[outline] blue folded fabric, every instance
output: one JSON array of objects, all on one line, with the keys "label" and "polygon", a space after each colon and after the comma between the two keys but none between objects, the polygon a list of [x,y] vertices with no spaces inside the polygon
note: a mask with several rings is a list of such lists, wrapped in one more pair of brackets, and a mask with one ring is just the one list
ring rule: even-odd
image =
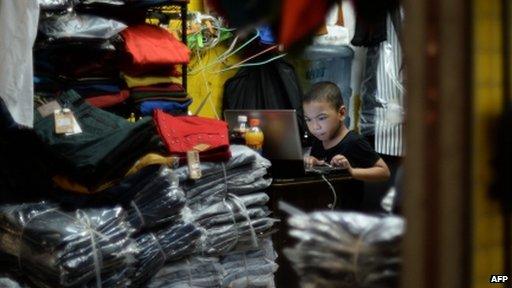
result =
[{"label": "blue folded fabric", "polygon": [[193,100],[191,98],[190,100],[182,103],[180,103],[172,101],[145,101],[140,104],[140,110],[141,114],[145,116],[152,115],[154,110],[156,109],[160,109],[164,111],[169,113],[186,111]]}]

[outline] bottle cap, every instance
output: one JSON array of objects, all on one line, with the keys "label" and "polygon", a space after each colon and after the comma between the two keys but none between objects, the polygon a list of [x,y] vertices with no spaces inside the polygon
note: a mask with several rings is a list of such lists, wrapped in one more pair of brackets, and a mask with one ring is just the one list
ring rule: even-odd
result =
[{"label": "bottle cap", "polygon": [[248,120],[246,115],[239,115],[237,118],[238,122],[247,122],[247,120]]},{"label": "bottle cap", "polygon": [[250,126],[259,126],[260,124],[260,119],[256,118],[252,118],[254,119],[250,119]]}]

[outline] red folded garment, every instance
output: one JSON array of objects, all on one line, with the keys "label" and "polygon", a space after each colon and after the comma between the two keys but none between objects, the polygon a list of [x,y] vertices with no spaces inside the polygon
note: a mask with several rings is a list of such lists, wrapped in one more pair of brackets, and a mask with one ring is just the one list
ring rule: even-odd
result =
[{"label": "red folded garment", "polygon": [[198,150],[201,160],[206,161],[226,161],[232,156],[229,147],[228,126],[226,122],[218,120],[207,118],[192,116],[182,116],[174,117],[160,110],[156,110],[154,114],[154,119],[159,133],[170,153],[179,156],[184,157],[189,150]]},{"label": "red folded garment", "polygon": [[132,87],[130,90],[134,92],[183,92],[184,90],[183,86],[180,84],[175,83],[172,83],[168,84],[161,84],[146,86],[140,86]]},{"label": "red folded garment", "polygon": [[121,90],[120,92],[115,94],[103,95],[91,97],[89,97],[85,99],[89,104],[98,108],[105,108],[114,106],[121,103],[130,97],[130,92],[127,90]]},{"label": "red folded garment", "polygon": [[130,63],[135,66],[144,65],[152,66],[161,65],[184,64],[188,63],[190,51],[185,44],[176,39],[172,34],[163,28],[154,25],[144,24],[129,27],[121,32],[125,42],[125,48],[130,59]]},{"label": "red folded garment", "polygon": [[164,65],[154,65],[142,64],[138,65],[130,62],[132,60],[126,60],[128,61],[123,61],[120,65],[123,73],[133,77],[142,77],[150,75],[150,76],[163,77],[167,77],[171,76],[175,77],[179,77],[182,75],[181,71],[177,69],[176,65],[167,63]]}]

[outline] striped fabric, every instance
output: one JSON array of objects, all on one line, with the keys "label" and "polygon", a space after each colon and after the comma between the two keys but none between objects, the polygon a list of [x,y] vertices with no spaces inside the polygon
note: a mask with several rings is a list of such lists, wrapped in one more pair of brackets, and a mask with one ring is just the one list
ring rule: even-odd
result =
[{"label": "striped fabric", "polygon": [[393,156],[404,156],[405,152],[403,118],[404,120],[404,85],[403,80],[402,53],[399,41],[397,35],[390,17],[388,15],[387,24],[387,40],[381,43],[379,51],[380,56],[377,71],[377,84],[376,101],[383,106],[375,108],[375,149],[378,153]]}]

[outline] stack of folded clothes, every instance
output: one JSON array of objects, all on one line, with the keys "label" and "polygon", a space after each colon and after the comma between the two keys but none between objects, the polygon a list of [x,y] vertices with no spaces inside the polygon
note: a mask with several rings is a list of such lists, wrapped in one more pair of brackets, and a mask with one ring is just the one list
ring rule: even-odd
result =
[{"label": "stack of folded clothes", "polygon": [[169,287],[192,288],[223,288],[223,279],[225,274],[224,270],[217,257],[192,256],[173,263],[162,268],[148,285],[149,288],[164,288]]},{"label": "stack of folded clothes", "polygon": [[181,74],[176,67],[177,64],[188,64],[190,52],[188,48],[168,31],[160,27],[147,24],[140,24],[129,27],[121,33],[124,43],[124,61],[122,67],[123,76],[130,90],[131,96],[135,102],[139,104],[141,115],[151,115],[156,108],[177,115],[186,113],[192,99],[188,97],[178,78]]},{"label": "stack of folded clothes", "polygon": [[270,288],[275,287],[274,280],[274,274],[277,270],[278,266],[275,262],[277,254],[273,248],[272,241],[269,239],[263,239],[260,243],[259,247],[260,248],[242,252],[231,252],[220,258],[220,262],[225,270],[226,274],[223,280],[223,287],[238,288],[257,288],[261,287]]},{"label": "stack of folded clothes", "polygon": [[53,114],[43,115],[38,110],[35,114],[34,130],[45,145],[46,152],[50,156],[48,166],[53,168],[58,174],[64,175],[75,183],[78,183],[93,190],[105,183],[123,177],[134,162],[146,153],[159,150],[159,142],[156,137],[156,132],[151,118],[143,119],[135,123],[131,123],[121,117],[88,105],[75,91],[71,90],[61,95],[57,100],[61,107],[66,107],[72,112],[81,129],[81,133],[72,135],[55,134],[55,118]]},{"label": "stack of folded clothes", "polygon": [[199,287],[203,288],[252,288],[270,288],[275,287],[274,280],[274,274],[278,267],[275,262],[277,255],[273,247],[270,239],[265,239],[260,242],[259,247],[246,251],[240,251],[230,252],[221,257],[191,256],[164,266],[149,283],[148,287],[153,288],[175,287],[190,288],[195,288]]},{"label": "stack of folded clothes", "polygon": [[[119,72],[118,57],[118,51],[113,44],[120,41],[119,33],[128,26],[118,21],[96,15],[78,13],[72,8],[78,1],[55,1],[51,4],[42,5],[43,11],[39,25],[39,33],[34,49],[35,90],[37,95],[54,95],[69,89],[75,89],[83,98],[91,99],[90,103],[97,107],[109,107],[124,102],[128,97],[129,91],[125,88]],[[47,6],[51,11],[44,10]]]},{"label": "stack of folded clothes", "polygon": [[183,159],[186,159],[187,152],[191,150],[198,150],[201,161],[226,161],[232,156],[229,147],[228,126],[226,122],[214,119],[192,116],[173,116],[157,109],[154,114],[154,119],[159,133],[170,154],[175,155]]},{"label": "stack of folded clothes", "polygon": [[137,248],[134,240],[130,237],[133,231],[130,225],[125,220],[125,214],[122,208],[118,207],[106,208],[91,208],[66,211],[54,203],[44,202],[0,206],[0,251],[12,261],[14,267],[18,267],[32,283],[40,287],[124,287],[127,283],[127,278],[132,272],[132,263]]},{"label": "stack of folded clothes", "polygon": [[227,162],[201,162],[200,167],[202,172],[202,178],[195,180],[188,180],[189,170],[185,167],[181,167],[175,171],[180,179],[181,186],[186,193],[187,201],[187,206],[194,211],[198,211],[209,207],[214,204],[221,202],[226,198],[228,194],[233,194],[238,197],[263,191],[270,186],[272,179],[266,176],[271,163],[253,150],[244,145],[231,145],[230,149],[232,156]]},{"label": "stack of folded clothes", "polygon": [[329,212],[297,213],[289,218],[288,222],[291,227],[290,235],[297,239],[298,243],[292,248],[287,248],[284,252],[301,278],[303,287],[362,287],[366,288],[379,287],[398,287],[402,264],[401,255],[401,242],[404,232],[405,224],[402,218],[395,216],[376,217],[353,212]]}]

